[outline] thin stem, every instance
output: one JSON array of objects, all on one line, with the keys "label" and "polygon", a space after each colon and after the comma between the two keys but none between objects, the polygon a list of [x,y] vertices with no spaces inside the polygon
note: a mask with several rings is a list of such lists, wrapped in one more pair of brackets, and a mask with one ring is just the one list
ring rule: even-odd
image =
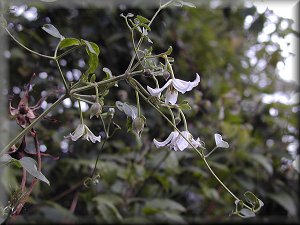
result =
[{"label": "thin stem", "polygon": [[126,79],[127,78],[130,76],[134,76],[139,74],[143,74],[143,70],[138,70],[140,71],[137,71],[129,73],[125,73],[115,77],[105,80],[91,84],[87,85],[83,87],[80,87],[70,90],[70,95],[83,91],[85,91],[94,88],[95,85],[99,87],[99,86],[115,82]]},{"label": "thin stem", "polygon": [[205,157],[202,156],[204,155],[200,155],[205,163],[207,167],[211,173],[215,178],[224,188],[225,189],[231,194],[234,199],[235,197],[235,200],[240,200],[237,196],[233,194],[229,188],[221,181],[211,168],[207,161],[206,161]]},{"label": "thin stem", "polygon": [[[229,188],[221,181],[211,168],[207,161],[206,160],[204,156],[198,149],[194,147],[192,143],[186,138],[182,134],[176,126],[172,124],[172,122],[153,104],[144,96],[139,92],[140,94],[148,104],[149,104],[164,117],[175,130],[179,132],[179,133],[192,147],[199,155],[202,158],[206,165],[209,170],[215,178],[232,196],[234,198],[237,200],[240,200],[237,196],[233,194]],[[244,206],[251,210],[251,207],[247,206],[249,205],[244,204]],[[131,84],[132,87],[138,91],[139,91],[135,86]]]},{"label": "thin stem", "polygon": [[21,188],[21,192],[24,193],[26,188],[27,173],[25,169],[23,167],[22,170],[22,175]]},{"label": "thin stem", "polygon": [[216,145],[209,153],[204,156],[206,158],[210,156],[218,147]]},{"label": "thin stem", "polygon": [[30,131],[32,127],[36,125],[37,123],[38,122],[43,118],[50,112],[65,99],[69,96],[66,94],[62,96],[57,100],[48,108],[41,114],[30,124],[24,129],[3,148],[0,153],[0,157],[7,152],[8,152],[10,148],[20,140],[26,133]]},{"label": "thin stem", "polygon": [[175,79],[174,73],[172,67],[172,66],[169,61],[167,55],[164,55],[163,58],[164,58],[166,62],[171,75],[171,78],[174,79]]},{"label": "thin stem", "polygon": [[189,140],[183,135],[182,134],[180,130],[176,127],[168,117],[151,102],[137,89],[134,85],[130,83],[131,86],[136,90],[137,90],[144,100],[149,104],[158,112],[162,115],[171,126],[182,136],[184,140],[188,142],[190,146],[193,146],[191,147],[199,153],[202,157],[202,158],[204,157],[202,153],[197,149],[194,147],[190,140]]},{"label": "thin stem", "polygon": [[18,41],[10,32],[5,26],[4,28],[11,38],[19,45],[26,50],[32,53],[33,54],[37,55],[41,57],[51,59],[55,59],[54,57],[42,54],[34,51],[30,49]]},{"label": "thin stem", "polygon": [[58,60],[67,55],[73,51],[81,47],[82,47],[82,45],[78,45],[78,46],[73,47],[64,52],[60,55],[55,58]]},{"label": "thin stem", "polygon": [[188,130],[188,128],[186,118],[184,114],[180,108],[178,108],[181,116],[183,120],[184,126],[184,128],[187,132]]},{"label": "thin stem", "polygon": [[96,161],[94,167],[90,176],[90,178],[93,178],[95,174],[97,167],[98,162],[100,157],[100,155],[103,149],[107,139],[106,137],[102,143],[102,146],[101,147],[97,153],[97,156]]},{"label": "thin stem", "polygon": [[63,72],[62,72],[61,68],[57,59],[55,59],[56,64],[59,71],[59,73],[63,81],[63,83],[67,93],[69,92],[69,88],[64,76]]},{"label": "thin stem", "polygon": [[80,114],[81,125],[82,124],[84,124],[83,117],[83,113],[82,112],[80,100],[77,101],[78,103]]},{"label": "thin stem", "polygon": [[138,117],[142,116],[141,115],[140,104],[139,98],[139,94],[137,90],[135,91],[137,104],[138,113]]},{"label": "thin stem", "polygon": [[173,124],[176,126],[176,124],[173,112],[169,106],[168,105],[166,106],[171,116]]},{"label": "thin stem", "polygon": [[148,90],[147,92],[144,87],[135,79],[131,77],[129,77],[131,78],[127,80],[130,82],[133,81],[135,85],[137,85],[140,90],[142,91],[144,95],[149,96]]}]

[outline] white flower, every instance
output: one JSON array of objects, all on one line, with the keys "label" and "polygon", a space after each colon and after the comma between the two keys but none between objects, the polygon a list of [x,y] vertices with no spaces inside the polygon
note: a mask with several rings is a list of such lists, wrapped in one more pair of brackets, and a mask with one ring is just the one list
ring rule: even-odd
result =
[{"label": "white flower", "polygon": [[119,110],[124,112],[127,116],[132,118],[133,121],[138,115],[138,111],[136,107],[134,106],[128,105],[127,103],[123,103],[119,101],[116,101],[116,106]]},{"label": "white flower", "polygon": [[225,148],[229,148],[229,144],[227,142],[223,140],[221,135],[220,134],[216,134],[214,135],[216,146],[216,147]]},{"label": "white flower", "polygon": [[[189,140],[195,148],[202,146],[200,139],[194,140],[192,135],[187,131],[183,131],[181,136],[178,131],[173,131],[167,138],[165,141],[160,142],[155,139],[152,140],[157,148],[167,146],[171,149],[175,150],[175,151],[179,150],[182,151],[186,149],[187,148],[192,148],[192,147],[185,139],[185,138]],[[182,136],[182,135],[185,137],[184,139]]]},{"label": "white flower", "polygon": [[148,86],[147,85],[147,89],[152,96],[158,96],[161,92],[167,88],[165,101],[166,105],[167,103],[171,103],[172,105],[176,104],[176,103],[178,96],[178,91],[183,94],[186,92],[191,90],[198,85],[200,81],[200,77],[198,73],[196,73],[196,78],[193,82],[189,81],[184,81],[176,78],[168,80],[168,82],[161,88],[156,88],[154,89]]},{"label": "white flower", "polygon": [[77,141],[81,136],[83,140],[84,139],[92,142],[95,143],[96,141],[101,142],[101,136],[99,135],[98,137],[94,135],[86,125],[81,123],[82,124],[79,124],[73,133],[71,133],[67,136],[64,137],[67,138],[71,138],[72,141]]},{"label": "white flower", "polygon": [[300,173],[299,164],[300,159],[300,155],[297,155],[295,159],[292,163],[293,166],[295,170],[299,173]]}]

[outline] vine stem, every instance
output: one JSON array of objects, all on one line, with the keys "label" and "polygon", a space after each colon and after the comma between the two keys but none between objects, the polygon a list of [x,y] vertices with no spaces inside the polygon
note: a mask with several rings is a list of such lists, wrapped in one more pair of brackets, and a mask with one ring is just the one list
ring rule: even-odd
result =
[{"label": "vine stem", "polygon": [[39,53],[30,49],[17,40],[10,32],[7,28],[8,27],[4,27],[4,28],[11,38],[19,45],[26,50],[32,53],[33,54],[37,55],[41,57],[51,59],[55,59],[55,57],[50,56]]},{"label": "vine stem", "polygon": [[[179,132],[179,133],[189,144],[199,155],[202,159],[207,167],[211,173],[215,178],[232,197],[236,200],[240,201],[240,199],[224,184],[214,172],[210,166],[205,158],[205,156],[196,148],[193,145],[179,130],[168,118],[164,113],[160,110],[142,94],[134,85],[129,82],[129,83],[135,90],[139,92],[139,93],[147,103],[151,105],[155,110],[159,112],[174,129]],[[253,210],[249,206],[243,203],[244,206],[251,210]]]},{"label": "vine stem", "polygon": [[25,135],[34,127],[37,123],[38,122],[45,116],[50,112],[65,99],[69,96],[66,94],[57,99],[49,108],[48,108],[41,114],[30,124],[24,129],[4,147],[5,148],[0,151],[0,157],[4,154],[15,144]]},{"label": "vine stem", "polygon": [[125,73],[120,75],[107,80],[100,81],[95,83],[89,84],[83,87],[73,88],[75,89],[70,90],[70,95],[83,91],[85,91],[94,88],[95,86],[99,86],[115,82],[126,79],[127,77],[132,76],[133,76],[144,73],[143,72],[143,70],[138,70],[140,71],[137,71],[129,73]]}]

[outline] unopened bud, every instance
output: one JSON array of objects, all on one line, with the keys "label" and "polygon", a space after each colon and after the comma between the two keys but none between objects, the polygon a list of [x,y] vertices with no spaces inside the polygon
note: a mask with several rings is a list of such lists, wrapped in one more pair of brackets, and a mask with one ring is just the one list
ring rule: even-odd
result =
[{"label": "unopened bud", "polygon": [[95,116],[98,118],[102,112],[102,105],[101,107],[100,103],[97,102],[93,104],[90,109],[90,119]]},{"label": "unopened bud", "polygon": [[145,123],[145,119],[141,117],[138,117],[134,119],[132,123],[132,130],[137,134],[140,136],[141,136],[141,134],[144,128]]},{"label": "unopened bud", "polygon": [[166,80],[168,80],[170,76],[170,73],[168,71],[164,71],[163,76],[165,79]]},{"label": "unopened bud", "polygon": [[144,74],[146,77],[150,77],[151,75],[151,70],[150,69],[146,69],[144,72]]},{"label": "unopened bud", "polygon": [[179,117],[175,117],[175,125],[177,125],[181,122],[181,118]]},{"label": "unopened bud", "polygon": [[115,113],[115,109],[113,108],[109,108],[108,113],[107,111],[107,116],[113,118]]}]

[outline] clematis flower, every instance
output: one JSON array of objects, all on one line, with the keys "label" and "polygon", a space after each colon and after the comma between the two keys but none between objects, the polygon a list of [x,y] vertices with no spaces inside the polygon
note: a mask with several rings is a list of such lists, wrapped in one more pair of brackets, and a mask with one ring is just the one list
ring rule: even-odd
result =
[{"label": "clematis flower", "polygon": [[176,78],[168,80],[168,81],[163,87],[154,89],[148,86],[147,85],[147,89],[152,96],[158,96],[161,92],[167,88],[165,100],[166,105],[168,103],[169,103],[173,105],[177,103],[176,102],[178,97],[178,91],[183,94],[188,91],[190,91],[199,84],[200,80],[200,77],[198,73],[196,73],[196,79],[193,81],[184,81]]},{"label": "clematis flower", "polygon": [[297,172],[300,173],[299,164],[300,159],[300,155],[298,154],[295,159],[292,163],[292,165]]},{"label": "clematis flower", "polygon": [[92,142],[95,143],[96,141],[101,142],[101,136],[99,135],[98,137],[94,135],[86,125],[81,123],[82,124],[79,124],[73,133],[71,133],[67,136],[65,136],[65,138],[69,138],[73,141],[77,141],[81,136],[81,138]]},{"label": "clematis flower", "polygon": [[175,150],[175,151],[179,150],[182,151],[186,149],[187,148],[192,148],[192,146],[184,139],[186,138],[187,139],[191,142],[194,147],[197,148],[202,146],[200,139],[201,138],[197,138],[195,141],[192,135],[187,131],[180,132],[182,133],[182,134],[185,138],[183,138],[177,131],[173,131],[167,138],[165,141],[160,142],[155,139],[152,140],[157,148],[167,146],[171,149]]},{"label": "clematis flower", "polygon": [[216,147],[225,148],[229,148],[229,144],[227,142],[223,140],[221,135],[220,134],[216,134],[214,135],[216,146]]},{"label": "clematis flower", "polygon": [[131,105],[126,104],[128,103],[123,103],[119,101],[116,101],[116,106],[119,110],[124,112],[127,116],[132,118],[132,120],[135,120],[136,119],[138,115],[138,111],[136,107]]}]

